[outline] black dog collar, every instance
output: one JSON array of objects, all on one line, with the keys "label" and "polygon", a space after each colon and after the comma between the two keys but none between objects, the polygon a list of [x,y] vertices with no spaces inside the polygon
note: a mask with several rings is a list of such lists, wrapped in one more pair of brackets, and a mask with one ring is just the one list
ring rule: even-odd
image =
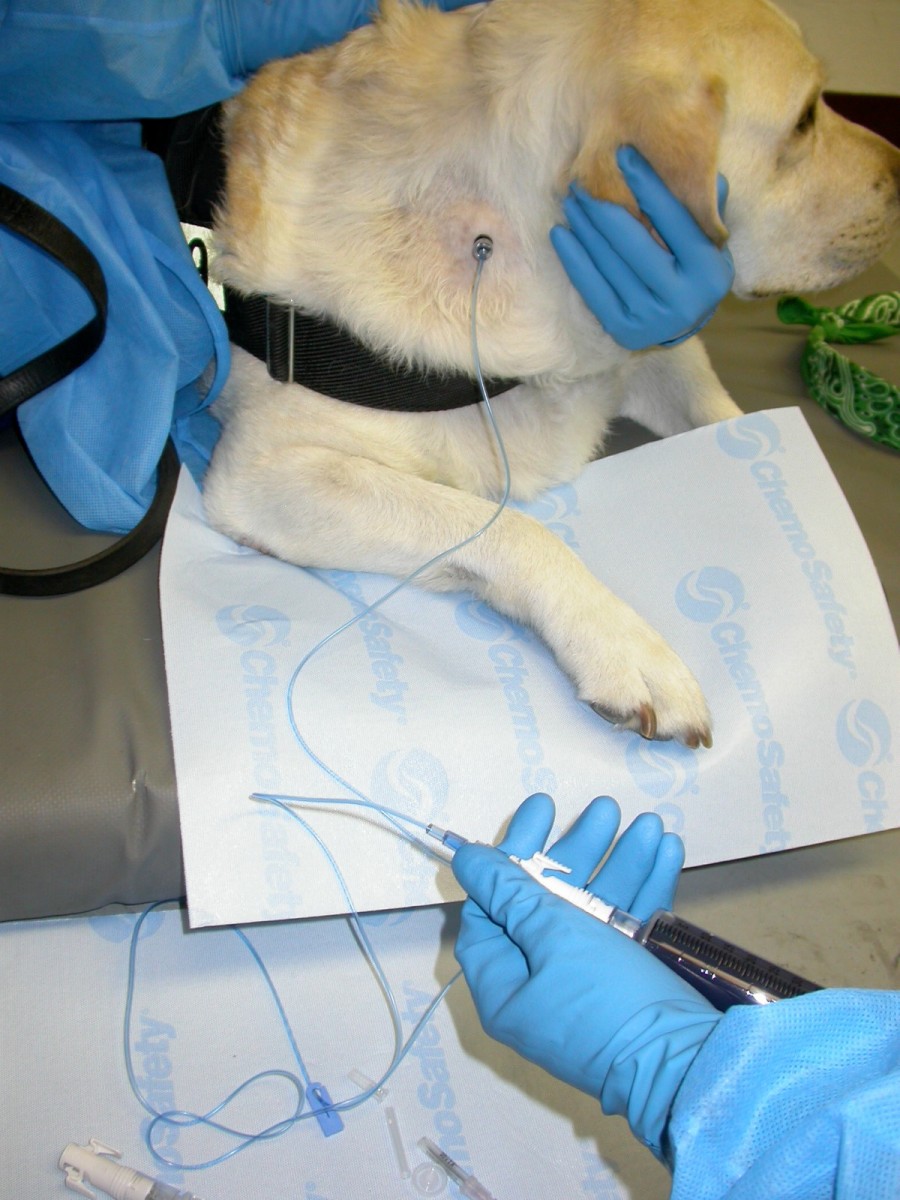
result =
[{"label": "black dog collar", "polygon": [[[271,301],[261,296],[243,297],[226,289],[226,321],[232,341],[266,363],[270,375],[281,382],[294,381],[326,396],[371,408],[394,411],[442,411],[476,404],[483,399],[475,378],[462,373],[443,374],[398,366],[375,352],[335,323]],[[485,380],[488,396],[495,396],[516,387],[516,380]]]},{"label": "black dog collar", "polygon": [[[267,364],[270,374],[281,382],[291,379],[329,397],[368,407],[398,411],[438,411],[477,404],[482,398],[473,374],[429,372],[399,367],[377,354],[337,324],[267,300],[266,296],[244,296],[225,288],[225,318],[231,340]],[[213,224],[215,207],[224,187],[225,170],[219,104],[180,117],[171,128],[155,132],[155,139],[161,141],[170,186],[182,221],[207,227]],[[487,394],[495,396],[516,386],[516,380],[486,380]]]}]

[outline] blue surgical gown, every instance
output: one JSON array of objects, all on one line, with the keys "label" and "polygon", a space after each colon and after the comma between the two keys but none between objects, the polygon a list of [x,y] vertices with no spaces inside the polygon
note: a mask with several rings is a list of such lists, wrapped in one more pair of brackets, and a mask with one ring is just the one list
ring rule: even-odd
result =
[{"label": "blue surgical gown", "polygon": [[[135,525],[154,495],[156,463],[171,430],[181,457],[200,473],[213,445],[218,428],[205,411],[223,383],[229,364],[228,340],[222,317],[194,268],[159,159],[142,148],[139,118],[176,115],[229,96],[241,86],[226,5],[200,0],[125,5],[109,0],[0,0],[0,181],[36,201],[70,227],[94,253],[105,275],[109,296],[107,331],[100,349],[83,366],[18,409],[20,428],[37,465],[60,501],[84,526],[120,533]],[[78,282],[44,252],[0,226],[0,374],[7,374],[73,332],[93,314],[92,303]]]},{"label": "blue surgical gown", "polygon": [[[20,407],[17,417],[33,458],[58,498],[84,526],[118,533],[133,527],[154,496],[156,464],[170,430],[183,460],[201,473],[218,429],[205,411],[224,381],[230,360],[224,321],[194,268],[159,159],[142,148],[139,118],[175,116],[233,95],[243,83],[247,34],[241,41],[234,7],[226,0],[151,0],[123,5],[119,0],[0,0],[0,181],[31,198],[68,225],[91,249],[103,269],[109,294],[107,332],[100,349],[82,367]],[[93,315],[92,303],[78,282],[47,254],[0,226],[0,375],[5,375],[63,339]],[[327,14],[328,6],[303,1],[290,20],[315,44],[317,12]]]},{"label": "blue surgical gown", "polygon": [[[371,17],[370,0],[0,0],[0,182],[36,201],[69,226],[88,246],[101,265],[110,293],[105,341],[88,363],[20,407],[17,417],[33,458],[56,495],[84,526],[120,533],[134,526],[154,496],[155,467],[170,430],[183,461],[201,475],[219,430],[207,411],[228,373],[229,349],[223,320],[194,268],[158,158],[141,148],[140,120],[178,116],[228,98],[267,60],[325,45]],[[93,315],[92,304],[78,282],[51,258],[0,225],[0,378],[70,335]],[[443,7],[456,7],[465,0],[442,0]]]},{"label": "blue surgical gown", "polygon": [[700,1051],[678,1091],[668,1126],[669,1158],[673,1171],[672,1200],[896,1200],[900,1195],[900,992],[827,990],[760,1008],[739,1006],[728,1010]]}]

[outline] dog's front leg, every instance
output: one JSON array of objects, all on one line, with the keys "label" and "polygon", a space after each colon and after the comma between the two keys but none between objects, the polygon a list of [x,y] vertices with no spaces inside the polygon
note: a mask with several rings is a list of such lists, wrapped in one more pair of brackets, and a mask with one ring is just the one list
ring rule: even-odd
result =
[{"label": "dog's front leg", "polygon": [[644,352],[632,358],[626,368],[624,391],[625,397],[621,415],[631,418],[658,435],[664,437],[742,415],[713,370],[702,342],[696,337],[678,346]]},{"label": "dog's front leg", "polygon": [[[651,737],[676,737],[691,747],[709,743],[710,717],[697,681],[658,633],[596,579],[570,549],[532,517],[507,508],[485,532],[418,576],[416,582],[436,590],[469,589],[500,612],[530,626],[544,639],[573,680],[579,696],[607,719]],[[233,463],[226,436],[207,479],[205,497],[211,521],[229,535],[284,559],[306,566],[380,572],[403,578],[446,549],[464,541],[489,520],[497,507],[491,501],[366,459],[319,447],[296,446],[273,455],[243,456]]]}]

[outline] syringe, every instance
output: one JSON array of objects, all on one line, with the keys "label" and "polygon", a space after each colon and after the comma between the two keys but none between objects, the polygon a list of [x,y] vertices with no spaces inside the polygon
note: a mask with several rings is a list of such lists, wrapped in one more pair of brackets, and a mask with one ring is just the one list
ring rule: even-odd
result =
[{"label": "syringe", "polygon": [[433,1161],[441,1167],[457,1186],[461,1195],[470,1200],[494,1200],[493,1196],[474,1175],[463,1170],[460,1165],[428,1138],[423,1136],[419,1140],[418,1144]]},{"label": "syringe", "polygon": [[820,990],[820,986],[714,935],[666,910],[657,910],[644,923],[620,909],[615,909],[607,923],[640,943],[708,999],[717,1009],[724,1011],[736,1004],[764,1004]]},{"label": "syringe", "polygon": [[92,1200],[97,1199],[89,1184],[117,1200],[198,1200],[193,1194],[143,1174],[116,1161],[122,1157],[120,1152],[92,1137],[86,1147],[70,1143],[61,1154],[58,1165],[66,1174],[66,1187]]},{"label": "syringe", "polygon": [[[541,853],[526,860],[513,856],[509,857],[544,888],[641,944],[708,999],[711,1004],[723,1011],[736,1004],[764,1004],[820,990],[820,986],[720,938],[666,910],[657,910],[645,921],[607,903],[585,889],[578,888],[548,871],[569,874],[571,869]],[[454,852],[467,841],[462,836],[430,825],[427,831]]]}]

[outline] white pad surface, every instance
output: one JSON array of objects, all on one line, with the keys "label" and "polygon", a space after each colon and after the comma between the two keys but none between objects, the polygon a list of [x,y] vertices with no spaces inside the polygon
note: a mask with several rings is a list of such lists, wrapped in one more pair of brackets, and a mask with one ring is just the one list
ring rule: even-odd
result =
[{"label": "white pad surface", "polygon": [[[183,472],[165,541],[161,579],[164,635],[190,916],[195,927],[347,912],[347,902],[319,847],[289,815],[247,799],[254,790],[319,797],[348,795],[298,744],[287,711],[315,754],[371,799],[475,839],[494,841],[520,800],[537,789],[553,793],[564,825],[597,793],[616,796],[626,819],[653,809],[686,841],[688,865],[748,856],[900,826],[900,780],[890,741],[900,715],[897,644],[876,572],[846,501],[798,409],[757,413],[592,463],[575,483],[549,492],[528,508],[576,549],[590,568],[662,632],[698,676],[714,715],[714,748],[697,752],[615,731],[579,702],[550,654],[534,636],[463,594],[434,596],[410,587],[330,641],[288,685],[297,665],[322,638],[388,591],[394,581],[364,574],[308,572],[239,547],[207,526],[199,491]],[[335,856],[359,911],[426,905],[460,896],[449,871],[359,810],[301,812]]]},{"label": "white pad surface", "polygon": [[[163,1167],[148,1155],[140,1133],[150,1119],[128,1088],[121,1037],[130,939],[136,916],[121,914],[0,925],[0,974],[15,985],[0,989],[0,1083],[2,1196],[47,1200],[72,1196],[56,1163],[65,1145],[96,1138],[122,1152],[124,1165],[210,1200],[413,1200],[431,1194],[451,1198],[459,1192],[429,1168],[417,1140],[427,1135],[501,1200],[522,1196],[582,1196],[602,1200],[628,1200],[629,1191],[605,1161],[625,1126],[602,1118],[597,1102],[546,1075],[483,1035],[464,982],[459,981],[385,1087],[385,1095],[344,1114],[344,1130],[326,1138],[314,1118],[302,1120],[280,1138],[257,1144],[218,1166],[200,1171]],[[186,931],[178,909],[150,913],[139,940],[132,1026],[129,1039],[137,1081],[155,1109],[205,1112],[258,1070],[298,1070],[271,997],[246,949],[229,929]],[[360,1094],[359,1076],[376,1081],[390,1063],[394,1041],[385,1002],[343,919],[262,926],[247,932],[275,981],[307,1068],[337,1102]],[[408,1037],[428,1003],[454,973],[451,915],[439,907],[364,918],[365,926],[397,998],[404,1038]],[[296,1094],[283,1082],[269,1080],[252,1087],[217,1119],[253,1132],[294,1113]],[[155,1145],[173,1162],[199,1163],[231,1149],[237,1142],[195,1126],[159,1126]]]}]

